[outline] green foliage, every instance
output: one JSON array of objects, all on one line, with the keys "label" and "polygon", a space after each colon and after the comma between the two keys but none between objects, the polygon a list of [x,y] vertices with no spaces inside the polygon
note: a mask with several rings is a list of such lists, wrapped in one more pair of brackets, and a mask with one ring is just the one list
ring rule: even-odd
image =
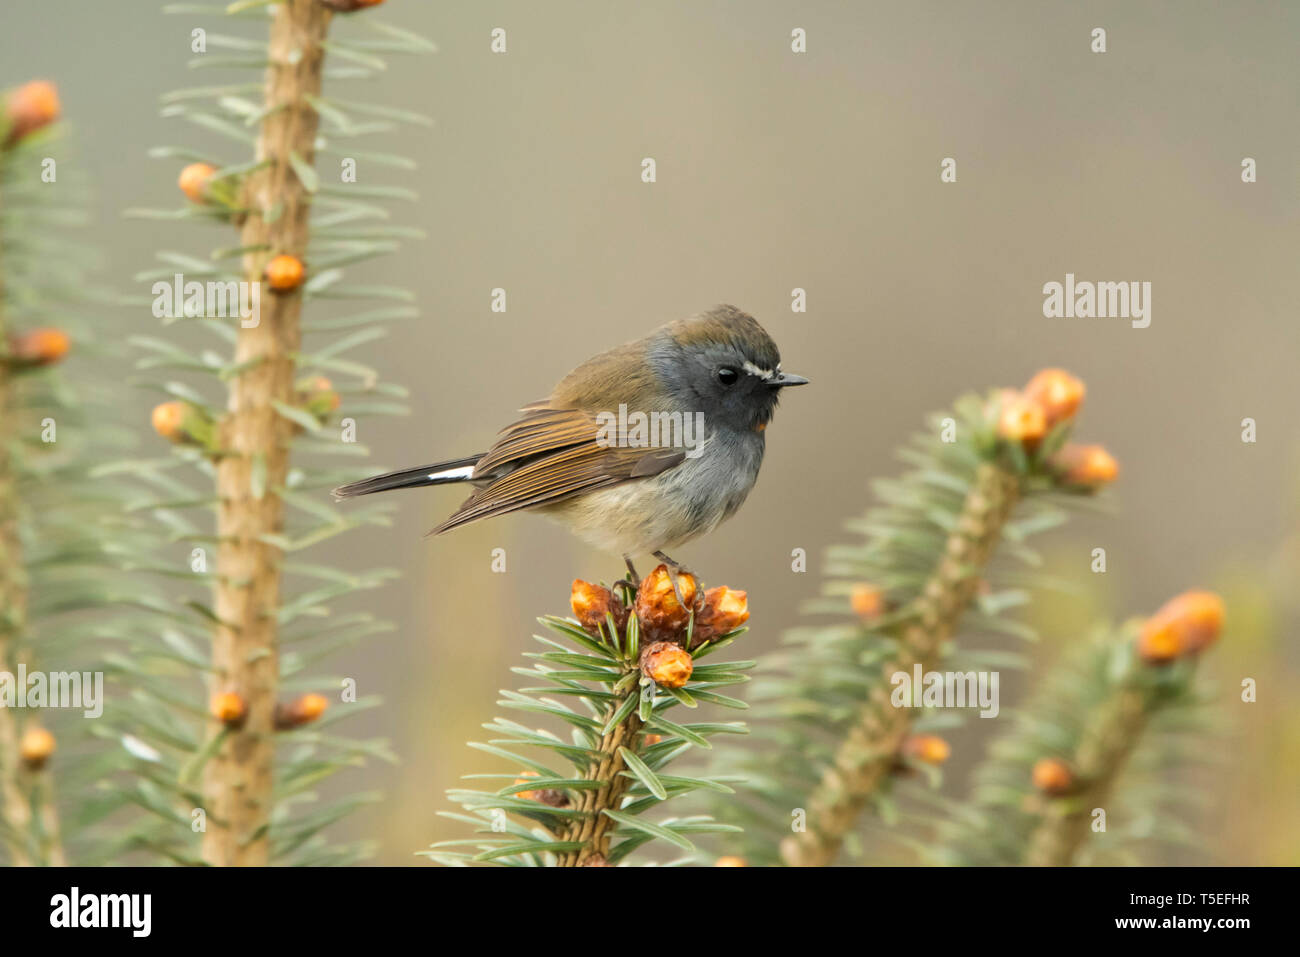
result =
[{"label": "green foliage", "polygon": [[[481,862],[518,866],[552,866],[597,849],[583,825],[603,815],[615,824],[606,858],[611,865],[621,862],[633,851],[652,842],[687,853],[694,851],[693,835],[738,830],[699,814],[647,818],[667,801],[700,791],[731,795],[733,780],[723,776],[688,776],[668,773],[669,766],[685,753],[712,747],[710,739],[720,734],[747,734],[744,723],[673,720],[666,716],[676,707],[693,711],[703,704],[741,710],[747,705],[721,690],[746,681],[752,661],[697,664],[688,685],[679,689],[661,688],[642,674],[638,661],[641,639],[635,615],[621,632],[611,618],[595,637],[571,619],[548,617],[539,620],[557,638],[534,636],[545,650],[528,654],[534,665],[511,669],[534,684],[505,693],[498,706],[558,722],[564,734],[501,718],[483,726],[499,736],[470,746],[512,764],[517,771],[470,776],[507,781],[498,791],[452,790],[448,795],[468,812],[445,815],[472,825],[480,836],[435,844],[423,854],[442,864],[458,866]],[[697,662],[732,642],[746,630],[741,628],[699,646],[691,653]]]},{"label": "green foliage", "polygon": [[[713,804],[718,818],[744,826],[744,837],[728,848],[756,864],[778,863],[781,840],[791,834],[796,808],[811,813],[809,798],[829,767],[836,766],[851,732],[859,728],[872,701],[889,700],[889,674],[901,656],[924,657],[913,644],[937,636],[945,670],[1021,669],[1026,664],[1018,654],[980,648],[980,641],[1006,636],[1032,641],[1035,635],[1013,612],[1030,599],[1030,587],[1052,585],[1033,571],[1042,561],[1028,543],[1031,537],[1067,521],[1066,502],[1081,499],[1063,487],[1051,462],[1068,437],[1071,422],[1060,423],[1033,451],[997,437],[999,395],[969,395],[959,400],[951,413],[939,414],[898,453],[912,469],[900,478],[872,483],[879,504],[848,526],[862,541],[830,549],[821,597],[808,604],[810,614],[845,616],[856,585],[869,584],[884,597],[884,611],[877,617],[799,627],[786,636],[783,649],[765,658],[756,673],[753,749],[723,753],[714,769],[747,780],[739,798]],[[824,792],[825,801],[864,801],[889,828],[900,816],[894,790],[925,790],[939,785],[938,770],[926,766],[921,777],[885,773],[879,785],[858,796]],[[942,570],[958,539],[965,548],[974,538],[997,547],[1013,563],[960,568],[945,577]],[[945,728],[962,719],[956,712],[917,709],[909,730],[919,734]],[[856,827],[840,836],[850,854],[862,854],[862,843]],[[895,761],[899,756],[868,751],[850,757],[858,763]],[[1001,526],[986,506],[1016,506]],[[955,630],[960,619],[961,648],[951,645],[945,632]],[[998,495],[1010,499],[1004,503],[987,501]]]},{"label": "green foliage", "polygon": [[[285,531],[263,539],[282,550],[283,599],[277,611],[282,692],[338,689],[343,678],[320,673],[318,663],[333,652],[392,630],[392,624],[370,613],[341,611],[335,605],[347,596],[382,586],[398,574],[392,568],[346,571],[302,559],[302,551],[360,526],[390,524],[389,506],[336,509],[326,490],[358,476],[367,447],[340,438],[337,419],[408,414],[405,391],[354,355],[386,334],[386,323],[418,316],[406,289],[351,283],[352,270],[423,235],[417,230],[389,224],[389,205],[416,198],[405,188],[374,183],[382,169],[413,170],[411,158],[353,148],[409,126],[428,126],[427,117],[381,105],[330,96],[310,99],[321,120],[316,153],[332,167],[328,176],[294,155],[292,169],[310,196],[312,216],[304,299],[304,345],[294,362],[299,375],[328,375],[342,402],[338,412],[319,415],[281,404],[280,412],[301,430],[284,486],[267,487],[264,461],[251,466],[255,495],[276,495],[285,503]],[[139,849],[178,863],[199,862],[191,810],[202,806],[200,787],[205,763],[217,752],[206,709],[214,612],[206,597],[215,577],[215,452],[177,445],[171,454],[114,462],[97,475],[128,475],[137,491],[129,508],[140,536],[120,546],[119,558],[130,570],[158,575],[159,586],[132,598],[137,616],[120,618],[111,628],[120,648],[111,658],[124,701],[117,709],[112,733],[120,779],[104,805],[134,804],[139,810],[106,855]],[[242,208],[241,179],[265,164],[248,159],[263,114],[261,74],[269,61],[264,26],[273,13],[265,4],[170,4],[166,13],[224,15],[234,28],[251,21],[255,32],[240,36],[208,31],[208,51],[189,62],[193,70],[245,73],[251,78],[173,91],[163,97],[163,117],[183,121],[203,138],[205,146],[173,145],[150,150],[175,177],[179,162],[205,162],[217,168],[205,203],[187,203],[177,209],[131,209],[127,215],[166,222],[196,220],[224,230],[210,254],[160,250],[157,267],[136,274],[136,283],[172,282],[178,272],[188,281],[240,282],[245,252],[229,229],[253,211],[271,222],[282,210]],[[369,853],[366,845],[336,846],[322,832],[373,794],[322,803],[317,788],[329,776],[372,759],[396,760],[383,741],[360,741],[332,734],[334,724],[378,703],[370,698],[334,706],[314,725],[278,735],[271,837],[274,864],[349,863]],[[132,382],[164,399],[181,399],[215,422],[224,415],[226,382],[247,370],[233,359],[239,319],[164,317],[168,336],[134,336],[141,376]],[[365,12],[334,19],[341,36],[328,42],[325,82],[371,77],[386,68],[382,53],[428,53],[432,44]],[[355,158],[365,172],[364,184],[338,184],[339,157]],[[154,294],[128,297],[129,306],[149,308]],[[382,300],[380,307],[356,308],[350,300]]]},{"label": "green foliage", "polygon": [[[76,230],[86,223],[90,189],[79,169],[66,123],[38,130],[0,149],[0,429],[0,482],[5,544],[0,547],[0,670],[15,672],[19,663],[33,672],[94,672],[102,669],[94,638],[94,620],[85,613],[111,601],[120,583],[112,551],[120,530],[116,517],[122,489],[91,479],[92,462],[122,442],[121,432],[98,421],[89,429],[86,410],[105,403],[105,382],[92,372],[105,350],[94,341],[106,294],[93,282],[101,257],[76,239]],[[89,725],[81,710],[45,709],[39,719],[57,738],[57,753],[40,774],[16,776],[33,813],[27,829],[14,830],[0,807],[0,854],[41,863],[84,862],[90,852],[90,835],[82,826],[93,769],[85,753]],[[13,339],[41,328],[60,330],[71,341],[70,357],[55,365],[26,364],[12,350]],[[15,737],[35,718],[15,709],[4,717]],[[15,768],[2,766],[16,756],[0,753],[0,774],[11,775]]]},{"label": "green foliage", "polygon": [[[1180,818],[1196,803],[1197,789],[1180,780],[1178,772],[1212,759],[1205,737],[1211,728],[1207,694],[1196,687],[1196,658],[1183,658],[1166,665],[1146,665],[1135,652],[1136,621],[1117,629],[1099,628],[1041,681],[1027,708],[1013,712],[1011,729],[991,743],[986,760],[977,767],[971,796],[962,803],[933,798],[938,817],[934,845],[921,844],[927,858],[937,863],[984,866],[1047,863],[1134,865],[1156,844],[1193,846],[1190,833]],[[1069,793],[1052,797],[1034,789],[1033,768],[1044,759],[1062,760],[1079,779]],[[1106,810],[1106,830],[1094,830],[1094,807]]]}]

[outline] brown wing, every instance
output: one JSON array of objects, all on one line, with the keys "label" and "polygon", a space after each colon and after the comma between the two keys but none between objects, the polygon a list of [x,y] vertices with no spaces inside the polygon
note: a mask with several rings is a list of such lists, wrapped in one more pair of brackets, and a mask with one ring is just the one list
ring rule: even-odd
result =
[{"label": "brown wing", "polygon": [[577,410],[547,408],[538,403],[527,408],[525,417],[503,430],[498,440],[476,465],[473,480],[484,484],[444,522],[431,531],[434,535],[473,521],[529,507],[553,504],[583,493],[663,472],[686,459],[683,448],[627,448],[615,443],[597,441],[601,429],[594,414]]}]

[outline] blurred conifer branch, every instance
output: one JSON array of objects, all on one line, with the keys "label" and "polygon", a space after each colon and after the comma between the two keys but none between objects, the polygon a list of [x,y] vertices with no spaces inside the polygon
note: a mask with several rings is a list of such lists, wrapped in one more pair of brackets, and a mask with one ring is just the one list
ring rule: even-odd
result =
[{"label": "blurred conifer branch", "polygon": [[[1025,587],[995,588],[988,566],[998,550],[1033,566],[1040,560],[1024,543],[1031,534],[1063,524],[1068,514],[1060,503],[1108,484],[1118,472],[1113,459],[1100,447],[1067,444],[1084,392],[1083,383],[1061,370],[1047,369],[1035,376],[1023,390],[999,389],[984,397],[967,395],[900,454],[914,469],[901,479],[874,483],[882,504],[853,526],[867,535],[865,543],[832,550],[825,597],[812,610],[842,614],[848,605],[859,624],[801,629],[790,637],[791,648],[765,661],[755,688],[756,734],[766,746],[752,758],[726,755],[720,768],[751,777],[751,786],[728,807],[717,801],[717,816],[745,826],[738,849],[752,862],[820,866],[833,863],[846,841],[855,844],[859,816],[871,804],[887,821],[897,814],[887,791],[912,739],[941,724],[932,714],[893,705],[893,674],[933,671],[954,652],[951,641],[960,628],[1028,636],[1025,626],[1003,614],[1030,599]],[[974,666],[1007,657],[963,649],[958,660]]]},{"label": "blurred conifer branch", "polygon": [[[406,289],[348,284],[348,268],[392,251],[420,231],[386,224],[386,202],[414,200],[409,189],[369,183],[370,170],[415,168],[407,157],[354,148],[404,125],[430,125],[426,116],[384,105],[336,99],[324,89],[335,80],[365,78],[385,69],[381,53],[429,53],[430,42],[374,18],[372,2],[281,1],[168,5],[165,12],[269,23],[268,39],[206,32],[195,70],[258,70],[263,80],[186,88],[167,95],[163,112],[251,153],[225,163],[214,153],[182,146],[155,148],[151,156],[185,161],[178,184],[188,203],[179,210],[133,209],[128,215],[159,220],[200,220],[236,227],[239,238],[204,257],[160,251],[160,267],[135,276],[158,291],[183,273],[186,283],[261,284],[260,316],[211,315],[184,295],[163,322],[185,324],[215,336],[230,358],[208,348],[196,354],[169,338],[135,336],[142,370],[178,372],[206,384],[150,379],[141,383],[168,396],[153,412],[153,429],[175,446],[173,459],[116,463],[153,493],[136,508],[156,520],[162,540],[131,555],[136,567],[165,576],[207,580],[215,594],[211,605],[192,594],[143,602],[163,626],[162,641],[132,641],[132,656],[118,659],[134,701],[118,732],[137,780],[130,797],[151,815],[122,841],[122,849],[143,848],[178,862],[221,865],[346,863],[366,853],[366,845],[331,847],[320,831],[374,794],[359,794],[304,814],[296,809],[317,799],[312,789],[325,777],[370,758],[394,760],[386,744],[334,738],[324,728],[377,702],[363,698],[330,710],[318,690],[344,679],[308,676],[305,668],[333,650],[392,628],[371,614],[332,614],[332,601],[391,580],[392,569],[347,572],[298,560],[297,552],[362,524],[388,524],[388,505],[336,510],[324,493],[357,471],[318,464],[369,454],[349,433],[361,416],[406,414],[405,391],[346,353],[384,337],[384,323],[417,316]],[[216,571],[171,569],[155,556],[171,543],[216,550]],[[388,300],[389,307],[327,316],[328,302],[362,298]],[[323,155],[339,169],[333,182],[316,170]],[[304,341],[315,333],[336,333],[327,344],[309,348]],[[215,529],[189,518],[197,510],[215,514]],[[351,162],[368,173],[364,184],[346,173]],[[208,687],[178,690],[177,677]]]},{"label": "blurred conifer branch", "polygon": [[[0,845],[12,864],[62,865],[67,859],[62,812],[69,809],[80,826],[85,781],[75,759],[60,763],[68,800],[56,802],[53,754],[76,755],[81,721],[64,722],[57,710],[66,692],[74,706],[88,701],[94,688],[82,688],[82,677],[100,669],[88,666],[88,629],[69,614],[103,605],[108,580],[111,492],[89,482],[90,438],[83,426],[83,406],[94,385],[78,380],[76,387],[57,369],[75,345],[78,355],[93,355],[89,325],[80,314],[97,293],[88,281],[97,257],[69,237],[69,230],[85,224],[87,199],[84,180],[69,155],[57,88],[47,81],[34,81],[0,93],[0,671],[6,675],[0,682]],[[54,672],[67,680],[54,688]]]},{"label": "blurred conifer branch", "polygon": [[1189,842],[1174,812],[1187,798],[1171,775],[1178,767],[1205,760],[1206,697],[1195,685],[1198,657],[1217,640],[1224,620],[1223,602],[1210,592],[1188,592],[1174,598],[1149,618],[1099,630],[1046,676],[1029,707],[1017,713],[1012,731],[991,743],[987,759],[978,769],[970,800],[957,804],[939,802],[946,819],[931,858],[947,864],[1063,866],[1078,863],[1138,863],[1135,853],[1144,841]]},{"label": "blurred conifer branch", "polygon": [[[514,764],[519,771],[474,777],[507,778],[511,783],[494,792],[456,790],[449,795],[469,813],[446,815],[473,825],[482,836],[436,844],[423,854],[447,866],[486,862],[517,866],[609,866],[652,840],[687,853],[696,849],[689,836],[737,829],[702,816],[672,816],[653,821],[645,814],[676,797],[700,791],[732,794],[724,779],[667,774],[668,765],[693,748],[709,749],[711,736],[747,733],[741,722],[677,722],[664,715],[677,705],[694,711],[702,703],[735,709],[746,705],[717,689],[744,682],[752,662],[698,663],[742,635],[749,612],[745,593],[719,586],[702,593],[689,573],[679,575],[680,603],[665,565],[660,565],[638,585],[622,579],[614,589],[575,580],[571,597],[574,618],[543,617],[541,624],[564,641],[536,636],[547,650],[529,655],[537,664],[514,672],[540,684],[505,694],[499,706],[547,716],[569,726],[569,737],[500,718],[484,727],[504,736],[471,746]],[[547,761],[566,760],[573,770],[559,771]],[[523,755],[516,749],[541,749],[537,757]]]}]

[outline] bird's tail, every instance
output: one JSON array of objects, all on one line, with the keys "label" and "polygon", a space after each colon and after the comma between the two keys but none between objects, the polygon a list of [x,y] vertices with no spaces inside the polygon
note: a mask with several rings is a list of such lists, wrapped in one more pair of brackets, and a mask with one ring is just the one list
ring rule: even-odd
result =
[{"label": "bird's tail", "polygon": [[471,478],[475,464],[482,458],[484,453],[473,456],[445,462],[393,471],[343,485],[333,490],[335,499],[343,499],[395,489],[463,482]]}]

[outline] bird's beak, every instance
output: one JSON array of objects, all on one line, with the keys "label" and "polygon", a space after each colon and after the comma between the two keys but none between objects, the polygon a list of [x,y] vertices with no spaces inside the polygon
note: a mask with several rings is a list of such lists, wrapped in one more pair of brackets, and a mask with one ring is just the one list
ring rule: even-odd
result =
[{"label": "bird's beak", "polygon": [[774,388],[778,388],[801,385],[809,383],[809,379],[798,375],[782,372],[769,381],[769,385]]}]

